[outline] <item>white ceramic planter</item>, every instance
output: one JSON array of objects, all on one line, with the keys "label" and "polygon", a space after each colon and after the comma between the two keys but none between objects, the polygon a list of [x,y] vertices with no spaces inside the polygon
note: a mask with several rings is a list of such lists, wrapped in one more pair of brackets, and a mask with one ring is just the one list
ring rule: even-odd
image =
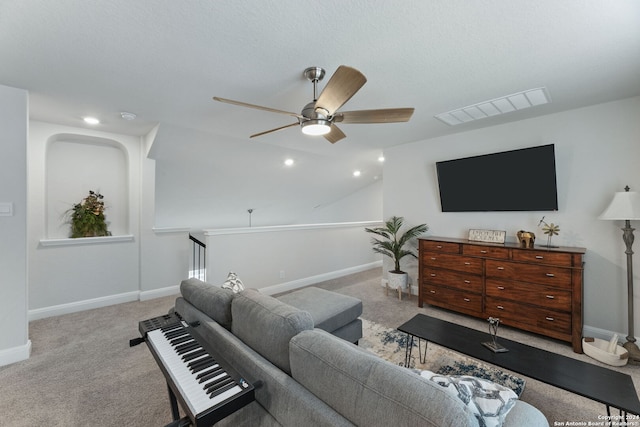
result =
[{"label": "white ceramic planter", "polygon": [[407,288],[408,281],[408,277],[407,273],[396,273],[389,271],[388,274],[388,284],[389,288],[393,289],[397,289],[399,288],[403,290]]}]

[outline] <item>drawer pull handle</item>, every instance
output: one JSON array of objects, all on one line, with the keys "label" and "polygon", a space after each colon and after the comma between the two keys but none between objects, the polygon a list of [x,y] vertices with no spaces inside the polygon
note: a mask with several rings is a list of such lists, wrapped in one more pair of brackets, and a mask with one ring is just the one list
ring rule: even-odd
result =
[{"label": "drawer pull handle", "polygon": [[538,255],[536,255],[535,258],[538,259],[544,259],[544,256]]},{"label": "drawer pull handle", "polygon": [[434,294],[437,292],[434,290],[430,290],[430,293]]},{"label": "drawer pull handle", "polygon": [[485,250],[481,250],[480,253],[485,254],[488,252]]},{"label": "drawer pull handle", "polygon": [[436,260],[436,257],[431,257],[431,260],[434,261]]},{"label": "drawer pull handle", "polygon": [[430,276],[432,277],[436,277],[436,274],[435,273],[431,273]]},{"label": "drawer pull handle", "polygon": [[549,277],[554,277],[556,276],[552,273],[546,273],[546,276]]},{"label": "drawer pull handle", "polygon": [[504,270],[505,268],[501,266],[497,267],[497,270]]},{"label": "drawer pull handle", "polygon": [[506,288],[502,286],[498,286],[497,289],[502,290],[504,290]]},{"label": "drawer pull handle", "polygon": [[504,307],[500,305],[499,306],[498,304],[497,309],[504,310]]},{"label": "drawer pull handle", "polygon": [[469,266],[467,265],[471,265],[471,263],[469,262],[464,262],[464,265]]},{"label": "drawer pull handle", "polygon": [[550,299],[554,299],[556,297],[553,295],[546,295],[546,298]]},{"label": "drawer pull handle", "polygon": [[464,298],[462,299],[466,302],[470,302],[470,299],[468,298]]},{"label": "drawer pull handle", "polygon": [[441,249],[444,247],[441,245],[437,245],[436,247],[437,249]]},{"label": "drawer pull handle", "polygon": [[555,319],[552,317],[546,317],[546,320],[550,321],[554,321]]},{"label": "drawer pull handle", "polygon": [[471,282],[468,280],[464,280],[465,285],[466,284],[470,284]]}]

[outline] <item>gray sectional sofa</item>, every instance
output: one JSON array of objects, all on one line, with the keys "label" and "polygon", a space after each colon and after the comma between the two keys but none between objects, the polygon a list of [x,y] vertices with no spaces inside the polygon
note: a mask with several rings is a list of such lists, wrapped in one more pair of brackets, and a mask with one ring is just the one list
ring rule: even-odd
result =
[{"label": "gray sectional sofa", "polygon": [[[356,312],[358,317],[363,307],[354,299],[323,290],[307,289],[283,296],[281,300],[250,289],[237,293],[193,279],[182,281],[181,295],[176,301],[174,310],[188,322],[200,321],[200,333],[215,346],[231,365],[249,381],[256,385],[255,401],[216,424],[224,426],[429,426],[478,426],[479,422],[471,411],[456,397],[446,393],[441,386],[407,369],[391,364],[349,342],[363,336],[360,319],[352,319]],[[506,416],[504,426],[549,426],[544,415],[531,405],[519,400]],[[336,299],[330,304],[315,300],[322,297]],[[308,308],[304,310],[294,304]]]}]

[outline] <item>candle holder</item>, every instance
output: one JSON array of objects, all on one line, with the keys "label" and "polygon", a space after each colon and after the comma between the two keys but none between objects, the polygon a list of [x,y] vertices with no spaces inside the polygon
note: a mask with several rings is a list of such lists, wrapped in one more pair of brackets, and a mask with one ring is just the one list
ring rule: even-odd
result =
[{"label": "candle holder", "polygon": [[508,352],[508,349],[497,343],[497,333],[500,321],[500,318],[488,317],[489,327],[489,333],[491,337],[492,341],[483,342],[482,345],[488,348],[495,353],[499,353]]}]

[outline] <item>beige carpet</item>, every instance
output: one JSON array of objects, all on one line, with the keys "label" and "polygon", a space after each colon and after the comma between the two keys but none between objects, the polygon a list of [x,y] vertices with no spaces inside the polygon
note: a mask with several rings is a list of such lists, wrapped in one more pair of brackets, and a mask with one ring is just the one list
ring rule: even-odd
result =
[{"label": "beige carpet", "polygon": [[[29,335],[33,345],[31,359],[0,368],[0,426],[145,426],[154,427],[166,425],[171,420],[164,378],[145,345],[130,348],[127,341],[138,336],[138,322],[167,312],[173,304],[174,296],[149,301],[128,303],[31,322]],[[387,296],[380,285],[381,269],[374,270],[322,283],[316,286],[361,298],[364,306],[363,318],[387,328],[395,328],[419,312],[483,330],[486,322],[430,307],[419,308],[415,297],[399,301],[396,294]],[[539,408],[547,417],[550,423],[571,421],[598,422],[598,416],[606,413],[603,405],[527,378],[526,388],[521,398]],[[586,356],[573,353],[569,345],[502,327],[501,336],[587,361],[593,361]],[[640,382],[640,366],[630,365],[617,369],[632,375],[636,387]]]}]

